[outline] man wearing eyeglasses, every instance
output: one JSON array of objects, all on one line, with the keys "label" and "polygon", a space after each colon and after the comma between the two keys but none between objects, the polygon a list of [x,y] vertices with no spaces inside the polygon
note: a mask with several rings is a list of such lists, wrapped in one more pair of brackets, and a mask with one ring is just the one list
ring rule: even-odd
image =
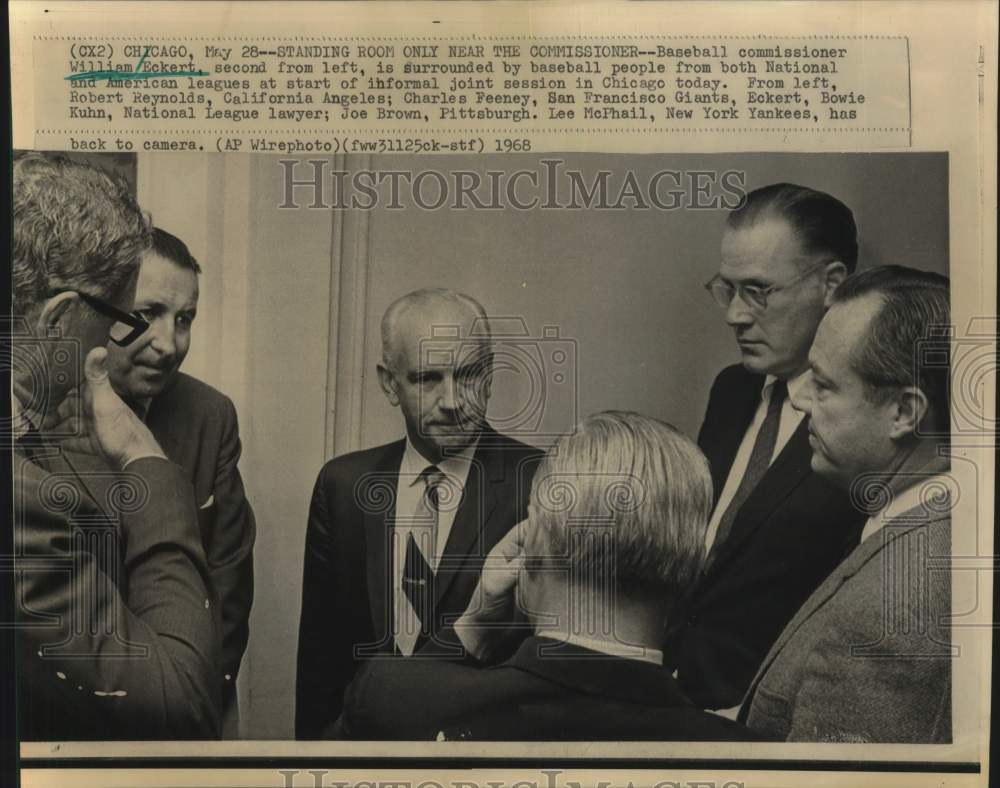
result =
[{"label": "man wearing eyeglasses", "polygon": [[[32,154],[16,160],[13,169],[13,250],[12,413],[11,428],[14,489],[13,562],[4,562],[3,570],[15,572],[17,669],[20,737],[27,740],[51,740],[208,738],[218,735],[218,642],[207,563],[202,549],[192,488],[179,467],[169,462],[148,428],[111,388],[106,366],[108,341],[124,346],[135,341],[149,326],[132,313],[137,262],[149,243],[149,226],[126,187],[97,169],[61,158]],[[70,391],[82,385],[86,438],[106,462],[102,471],[83,471],[40,431]]]},{"label": "man wearing eyeglasses", "polygon": [[720,270],[706,286],[735,335],[743,363],[723,369],[714,382],[698,443],[710,460],[716,499],[706,538],[707,564],[675,625],[668,630],[664,654],[690,698],[705,708],[728,709],[737,706],[771,644],[807,597],[857,542],[864,519],[851,505],[848,495],[811,471],[808,435],[803,415],[790,404],[806,377],[810,344],[837,287],[855,268],[858,256],[855,223],[850,209],[831,195],[797,185],[782,183],[756,189],[728,217],[722,240]]},{"label": "man wearing eyeglasses", "polygon": [[[224,655],[219,674],[225,717],[225,735],[236,734],[236,678],[249,636],[248,622],[253,596],[253,547],[255,539],[255,522],[238,468],[241,449],[236,411],[230,399],[209,385],[179,371],[190,347],[192,330],[198,307],[200,266],[183,241],[163,229],[153,227],[151,247],[143,254],[137,279],[133,316],[149,326],[134,342],[109,344],[108,369],[113,388],[145,422],[171,461],[182,467],[194,486],[203,545],[210,567],[213,590],[217,596]],[[79,453],[73,457],[89,468],[101,458]],[[68,399],[65,410],[71,413],[79,409]]]}]

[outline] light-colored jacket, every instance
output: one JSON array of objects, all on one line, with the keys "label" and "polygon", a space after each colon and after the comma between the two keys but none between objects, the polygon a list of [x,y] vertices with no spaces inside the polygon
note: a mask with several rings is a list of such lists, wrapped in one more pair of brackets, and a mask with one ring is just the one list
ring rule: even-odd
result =
[{"label": "light-colored jacket", "polygon": [[746,694],[739,719],[767,738],[794,741],[917,743],[947,743],[951,741],[952,651],[948,621],[951,611],[950,563],[951,549],[950,511],[929,511],[919,505],[888,521],[881,530],[866,538],[811,596],[777,639]]}]

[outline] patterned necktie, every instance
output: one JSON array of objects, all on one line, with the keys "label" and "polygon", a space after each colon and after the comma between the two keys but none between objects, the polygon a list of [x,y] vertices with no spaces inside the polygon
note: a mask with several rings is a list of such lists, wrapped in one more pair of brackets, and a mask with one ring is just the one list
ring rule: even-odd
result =
[{"label": "patterned necktie", "polygon": [[[434,465],[428,467],[420,474],[426,487],[408,535],[402,580],[402,589],[418,620],[420,637],[429,635],[432,627],[434,595],[434,570],[431,563],[437,550],[439,487],[445,475]],[[408,651],[400,645],[404,654]]]},{"label": "patterned necktie", "polygon": [[717,550],[728,538],[737,515],[744,504],[763,477],[769,466],[776,446],[782,407],[787,395],[787,383],[783,380],[777,380],[773,385],[764,421],[756,437],[748,464],[738,488],[719,522],[714,542],[709,557],[714,558]]}]

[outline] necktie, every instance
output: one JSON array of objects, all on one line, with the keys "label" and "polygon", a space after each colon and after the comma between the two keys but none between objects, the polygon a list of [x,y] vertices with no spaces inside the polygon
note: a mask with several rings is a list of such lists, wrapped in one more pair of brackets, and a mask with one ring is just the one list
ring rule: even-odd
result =
[{"label": "necktie", "polygon": [[[429,466],[420,474],[426,486],[408,535],[402,580],[402,589],[419,623],[419,636],[428,636],[432,627],[434,595],[434,572],[432,564],[436,550],[438,526],[439,487],[445,476],[436,466]],[[408,650],[400,642],[399,647],[404,654],[411,653],[414,643],[408,643]]]},{"label": "necktie", "polygon": [[773,385],[764,421],[757,435],[746,470],[735,494],[719,522],[715,540],[710,551],[710,560],[714,557],[719,546],[723,544],[730,534],[735,519],[741,508],[763,477],[770,464],[777,440],[782,407],[787,396],[787,386],[785,381],[777,380]]}]

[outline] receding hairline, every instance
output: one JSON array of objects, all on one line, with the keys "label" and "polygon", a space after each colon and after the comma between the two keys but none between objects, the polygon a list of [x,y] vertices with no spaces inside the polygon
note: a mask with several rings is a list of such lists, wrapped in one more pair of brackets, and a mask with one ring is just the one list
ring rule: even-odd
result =
[{"label": "receding hairline", "polygon": [[479,339],[489,346],[492,342],[487,313],[481,303],[467,294],[444,288],[425,288],[404,294],[391,303],[383,315],[381,323],[382,357],[383,363],[391,367],[399,350],[395,329],[403,316],[420,307],[425,307],[435,304],[457,305],[468,310],[479,330],[464,339]]}]

